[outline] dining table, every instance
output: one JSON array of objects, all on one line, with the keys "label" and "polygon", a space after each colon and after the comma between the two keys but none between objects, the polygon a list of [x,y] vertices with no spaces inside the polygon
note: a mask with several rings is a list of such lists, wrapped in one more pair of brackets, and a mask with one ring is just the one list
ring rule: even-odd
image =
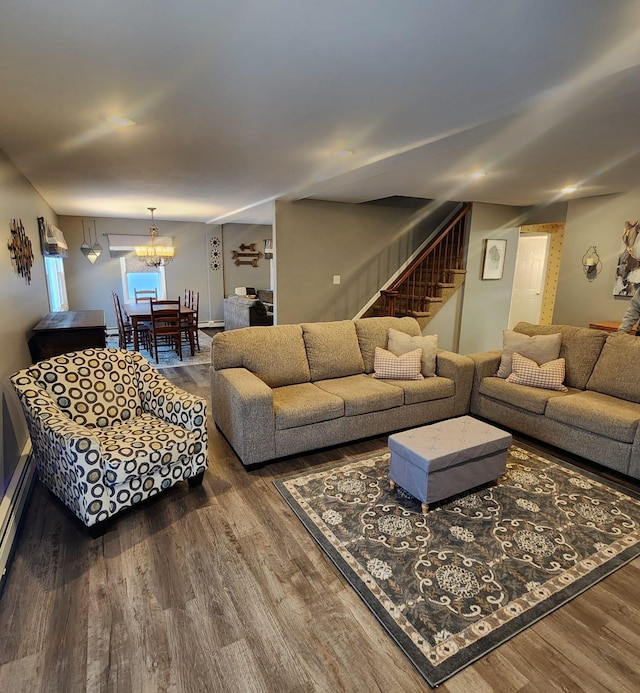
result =
[{"label": "dining table", "polygon": [[[135,351],[139,351],[138,327],[138,323],[151,322],[151,310],[149,301],[141,301],[139,302],[127,302],[123,303],[123,307],[125,314],[130,318],[133,335],[133,347]],[[180,317],[190,325],[189,333],[189,338],[191,353],[192,357],[195,352],[195,342],[194,335],[197,328],[195,321],[196,310],[181,304],[180,309]]]}]

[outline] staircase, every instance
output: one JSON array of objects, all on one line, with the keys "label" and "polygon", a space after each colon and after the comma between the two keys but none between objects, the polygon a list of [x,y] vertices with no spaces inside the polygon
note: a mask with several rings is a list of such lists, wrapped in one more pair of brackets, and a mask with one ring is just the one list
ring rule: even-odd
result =
[{"label": "staircase", "polygon": [[411,316],[416,318],[423,329],[446,302],[464,283],[466,272],[465,266],[466,245],[472,205],[467,202],[458,209],[407,267],[382,290],[379,297],[369,308],[363,316]]}]

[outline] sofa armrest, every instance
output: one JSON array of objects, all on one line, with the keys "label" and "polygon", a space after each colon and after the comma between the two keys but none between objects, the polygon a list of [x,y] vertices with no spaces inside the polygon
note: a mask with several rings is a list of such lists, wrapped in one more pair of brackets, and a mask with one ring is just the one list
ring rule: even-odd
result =
[{"label": "sofa armrest", "polygon": [[436,356],[436,376],[449,378],[455,382],[455,411],[460,413],[460,415],[465,414],[469,411],[469,405],[474,369],[474,364],[467,356],[461,355],[454,352],[438,349]]},{"label": "sofa armrest", "polygon": [[275,457],[275,420],[272,391],[266,383],[245,368],[228,368],[215,371],[212,367],[211,372],[211,394],[213,419],[245,465],[252,465]]},{"label": "sofa armrest", "polygon": [[471,398],[471,412],[478,411],[477,402],[479,395],[479,389],[481,381],[486,377],[493,376],[497,373],[500,363],[502,353],[501,349],[487,352],[479,352],[468,355],[474,364],[474,371]]}]

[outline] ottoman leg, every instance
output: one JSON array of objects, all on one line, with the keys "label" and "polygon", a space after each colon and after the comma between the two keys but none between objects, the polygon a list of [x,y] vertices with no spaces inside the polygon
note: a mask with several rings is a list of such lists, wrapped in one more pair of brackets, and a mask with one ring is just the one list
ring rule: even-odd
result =
[{"label": "ottoman leg", "polygon": [[421,506],[422,514],[425,515],[428,513],[429,505],[424,503],[422,503]]}]

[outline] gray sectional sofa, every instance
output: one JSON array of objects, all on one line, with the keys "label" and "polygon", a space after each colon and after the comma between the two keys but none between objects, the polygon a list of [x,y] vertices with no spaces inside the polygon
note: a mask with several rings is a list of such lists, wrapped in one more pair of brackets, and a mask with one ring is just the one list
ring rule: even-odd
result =
[{"label": "gray sectional sofa", "polygon": [[379,318],[257,327],[218,333],[213,339],[211,357],[211,398],[213,419],[245,466],[250,466],[289,455],[467,414],[473,375],[473,362],[467,357],[443,350],[436,351],[436,376],[417,380],[382,380],[373,378],[375,346],[386,349],[389,327],[414,337],[421,334],[417,320],[408,318]]},{"label": "gray sectional sofa", "polygon": [[273,324],[273,313],[260,298],[244,296],[232,295],[225,299],[223,308],[224,326],[225,331],[233,330],[251,326],[265,326]]},{"label": "gray sectional sofa", "polygon": [[527,336],[561,334],[560,358],[565,358],[566,372],[564,383],[569,390],[563,392],[515,384],[496,376],[501,359],[501,351],[471,354],[475,369],[470,408],[471,414],[522,433],[638,479],[640,475],[640,339],[624,333],[609,334],[601,330],[563,325],[542,326],[520,322],[513,331]]}]

